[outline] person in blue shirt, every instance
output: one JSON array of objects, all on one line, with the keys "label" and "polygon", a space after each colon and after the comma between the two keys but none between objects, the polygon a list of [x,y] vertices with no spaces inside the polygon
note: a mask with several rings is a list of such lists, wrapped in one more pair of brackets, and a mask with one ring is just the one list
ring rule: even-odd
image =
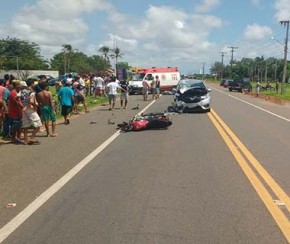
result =
[{"label": "person in blue shirt", "polygon": [[64,124],[68,125],[70,122],[68,118],[67,119],[68,115],[72,112],[73,105],[73,101],[74,93],[70,86],[71,85],[69,81],[65,79],[63,81],[64,86],[60,89],[58,95],[62,108],[61,110],[61,114],[64,118]]}]

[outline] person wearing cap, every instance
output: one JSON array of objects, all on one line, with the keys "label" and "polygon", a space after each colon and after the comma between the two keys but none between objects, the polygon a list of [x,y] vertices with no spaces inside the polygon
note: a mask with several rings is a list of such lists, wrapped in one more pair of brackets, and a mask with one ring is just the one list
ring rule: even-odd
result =
[{"label": "person wearing cap", "polygon": [[[27,145],[40,144],[40,142],[36,140],[35,139],[36,134],[39,130],[40,126],[42,125],[41,120],[39,116],[36,111],[37,111],[37,108],[36,101],[33,89],[33,82],[29,80],[28,86],[25,81],[21,81],[20,84],[21,88],[20,97],[23,108],[22,111],[22,126],[24,133],[24,144]],[[33,126],[33,131],[32,131],[30,139],[28,139],[28,129]]]},{"label": "person wearing cap", "polygon": [[10,93],[9,98],[8,115],[11,122],[12,139],[12,143],[18,144],[22,142],[20,142],[21,129],[22,109],[22,105],[19,95],[18,97],[18,93],[20,90],[20,81],[18,80],[13,80],[12,83],[13,88]]}]

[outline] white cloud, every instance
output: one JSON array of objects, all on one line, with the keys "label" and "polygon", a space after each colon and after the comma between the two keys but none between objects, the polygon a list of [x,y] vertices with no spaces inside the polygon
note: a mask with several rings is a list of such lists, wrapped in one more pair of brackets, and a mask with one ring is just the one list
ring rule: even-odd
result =
[{"label": "white cloud", "polygon": [[152,47],[154,50],[156,47],[163,48],[191,48],[200,43],[208,36],[209,32],[212,28],[218,28],[222,26],[222,21],[218,18],[208,15],[187,14],[179,10],[164,6],[162,7],[150,6],[143,19],[136,20],[134,25],[127,23],[119,26],[118,32],[130,39],[138,39],[146,43],[146,47]]},{"label": "white cloud", "polygon": [[220,0],[203,0],[201,4],[198,6],[197,6],[195,10],[199,12],[208,12],[210,11],[220,4]]},{"label": "white cloud", "polygon": [[60,45],[67,43],[74,45],[76,45],[84,41],[86,33],[90,30],[87,24],[82,18],[82,14],[87,14],[97,10],[115,12],[114,8],[115,7],[103,0],[76,0],[72,5],[70,0],[64,0],[60,1],[56,0],[40,0],[34,5],[25,7],[12,18],[11,28],[17,38],[27,39],[40,45],[41,46],[54,46],[58,50]]},{"label": "white cloud", "polygon": [[275,18],[276,16],[277,21],[289,20],[290,18],[290,4],[289,0],[276,0],[274,6],[275,10],[276,8],[276,13]]},{"label": "white cloud", "polygon": [[260,0],[251,0],[252,4],[255,6],[260,6]]},{"label": "white cloud", "polygon": [[[74,47],[84,51],[89,55],[96,54],[101,45],[112,47],[113,37],[124,55],[124,59],[132,65],[141,66],[157,66],[161,65],[172,66],[176,66],[178,62],[181,63],[191,65],[195,62],[203,62],[205,57],[211,53],[215,46],[208,38],[212,30],[223,26],[223,21],[219,18],[212,15],[198,14],[178,9],[168,6],[156,6],[152,5],[140,16],[125,15],[118,12],[115,7],[105,0],[74,0],[74,4],[71,4],[71,0],[40,0],[34,5],[23,8],[21,11],[15,13],[9,26],[0,29],[0,35],[20,38],[39,44],[44,56],[50,57],[60,51],[62,45],[68,43]],[[88,18],[92,18],[102,12],[104,22],[101,27],[99,23],[95,23],[95,31],[99,33],[101,37],[94,39],[88,39],[87,35],[93,23],[86,22]],[[220,2],[216,0],[214,1],[203,1],[207,8],[216,6]],[[200,11],[205,10],[205,8],[200,8]]]},{"label": "white cloud", "polygon": [[261,26],[257,24],[252,24],[254,25],[248,25],[245,30],[244,34],[244,38],[247,40],[259,40],[264,38],[268,38],[271,36],[272,32],[271,28],[270,28],[266,26]]}]

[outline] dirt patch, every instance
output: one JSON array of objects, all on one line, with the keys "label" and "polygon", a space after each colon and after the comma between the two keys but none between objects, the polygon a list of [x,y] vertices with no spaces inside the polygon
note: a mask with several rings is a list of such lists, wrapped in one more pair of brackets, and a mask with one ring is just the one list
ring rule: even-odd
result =
[{"label": "dirt patch", "polygon": [[[284,106],[290,106],[290,102],[281,98],[273,96],[271,96],[264,94],[260,94],[258,98],[266,101],[269,102]],[[245,95],[247,95],[251,96],[256,97],[256,94],[252,92],[244,92]]]}]

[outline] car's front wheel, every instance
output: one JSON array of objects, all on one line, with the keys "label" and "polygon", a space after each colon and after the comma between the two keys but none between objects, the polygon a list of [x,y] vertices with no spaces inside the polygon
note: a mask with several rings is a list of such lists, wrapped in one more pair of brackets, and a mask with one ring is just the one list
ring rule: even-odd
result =
[{"label": "car's front wheel", "polygon": [[183,113],[184,109],[184,105],[178,105],[180,106],[176,105],[175,104],[174,110],[175,108],[175,111],[179,113]]}]

